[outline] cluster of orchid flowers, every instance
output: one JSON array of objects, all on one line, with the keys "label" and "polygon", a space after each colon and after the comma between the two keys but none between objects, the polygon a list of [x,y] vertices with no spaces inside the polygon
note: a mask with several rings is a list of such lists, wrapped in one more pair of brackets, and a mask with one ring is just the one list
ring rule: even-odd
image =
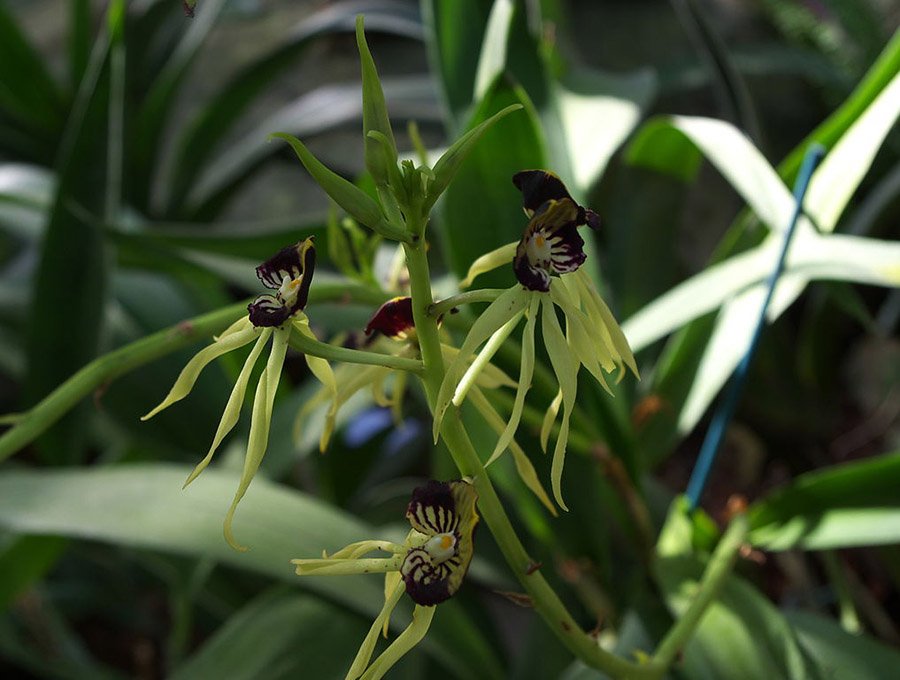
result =
[{"label": "cluster of orchid flowers", "polygon": [[[547,171],[533,170],[517,173],[512,180],[521,191],[528,222],[521,240],[482,256],[473,264],[462,286],[468,286],[479,274],[511,263],[518,282],[495,299],[473,324],[459,350],[447,340],[440,345],[446,370],[434,410],[434,435],[437,442],[442,420],[451,404],[458,406],[468,397],[499,437],[486,465],[509,449],[521,478],[552,513],[556,512],[529,458],[515,439],[535,366],[535,339],[538,317],[547,354],[559,383],[559,391],[547,410],[539,438],[544,451],[561,408],[562,417],[553,452],[551,480],[554,499],[563,508],[561,481],[571,415],[575,404],[579,367],[584,366],[606,390],[610,389],[604,374],[617,370],[619,380],[627,369],[638,372],[625,336],[582,267],[586,257],[578,227],[598,228],[599,216],[574,201],[559,178]],[[426,634],[436,605],[452,596],[459,588],[473,556],[473,532],[478,520],[475,489],[467,480],[432,482],[414,491],[406,514],[412,527],[403,544],[374,540],[357,542],[321,559],[294,559],[298,576],[385,572],[385,603],[352,665],[347,678],[378,678]],[[255,389],[247,451],[239,484],[223,525],[226,539],[237,550],[246,550],[234,538],[232,526],[235,511],[256,472],[266,450],[275,394],[293,333],[317,342],[305,313],[315,265],[315,247],[311,237],[284,248],[255,269],[260,282],[273,292],[258,296],[248,307],[248,314],[229,327],[185,366],[166,398],[143,418],[151,417],[188,395],[203,368],[215,359],[247,345],[253,345],[236,380],[210,448],[185,482],[185,487],[206,468],[222,441],[237,423],[253,369],[270,339],[272,347]],[[315,407],[327,403],[326,423],[319,446],[326,450],[339,408],[355,393],[369,386],[377,403],[391,407],[399,419],[408,374],[385,366],[344,364],[333,371],[327,360],[305,353],[306,363],[323,387],[300,411],[298,423]],[[416,358],[419,352],[410,296],[399,296],[385,302],[366,325],[367,344],[393,356]],[[389,619],[404,591],[416,602],[412,624],[370,665],[379,630],[387,634]],[[517,381],[490,362],[497,350],[524,318],[521,363]],[[517,390],[511,413],[504,420],[484,392],[504,387]],[[388,558],[365,557],[376,549],[391,554]],[[384,384],[393,373],[395,377],[388,397]],[[565,331],[560,324],[557,309],[565,316]]]}]

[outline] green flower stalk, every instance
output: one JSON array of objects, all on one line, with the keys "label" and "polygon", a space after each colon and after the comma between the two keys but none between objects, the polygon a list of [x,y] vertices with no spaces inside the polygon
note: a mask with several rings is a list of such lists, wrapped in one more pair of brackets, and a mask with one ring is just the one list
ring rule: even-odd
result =
[{"label": "green flower stalk", "polygon": [[[614,317],[581,266],[587,258],[577,228],[584,225],[597,229],[600,218],[592,211],[576,204],[559,178],[551,172],[533,170],[516,173],[513,183],[522,191],[524,209],[530,220],[520,241],[502,247],[476,260],[462,285],[468,285],[480,274],[511,262],[519,283],[498,296],[472,326],[455,361],[448,367],[437,398],[433,433],[436,442],[444,414],[451,404],[459,406],[470,392],[481,369],[524,318],[521,361],[517,391],[511,415],[494,449],[492,459],[509,445],[519,425],[534,371],[536,328],[539,320],[545,347],[560,385],[559,392],[547,410],[541,431],[541,445],[546,452],[550,433],[562,407],[562,420],[553,452],[551,483],[555,500],[563,509],[567,509],[560,489],[571,416],[577,397],[577,374],[583,365],[608,392],[612,393],[604,374],[619,370],[617,381],[623,378],[627,367],[638,377],[637,366],[627,341]],[[556,311],[562,312],[566,322],[564,333]]]},{"label": "green flower stalk", "polygon": [[[383,677],[398,660],[424,638],[435,612],[435,606],[453,596],[461,586],[474,553],[474,531],[479,519],[475,508],[477,496],[473,486],[465,480],[442,482],[431,480],[424,486],[414,490],[405,515],[412,527],[403,544],[377,540],[359,541],[320,559],[292,559],[297,575],[340,575],[370,573],[385,573],[385,604],[366,636],[346,676],[346,680],[376,680]],[[416,604],[411,625],[370,664],[379,634],[387,635],[390,617],[405,591]],[[365,557],[375,551],[390,553],[388,558]]]},{"label": "green flower stalk", "polygon": [[[196,466],[185,482],[185,488],[208,466],[220,444],[238,421],[252,372],[264,349],[271,342],[271,350],[256,387],[251,414],[251,423],[246,455],[238,487],[225,519],[223,529],[226,540],[235,550],[247,550],[235,540],[232,529],[234,513],[259,467],[267,447],[275,395],[279,384],[287,349],[293,333],[317,341],[304,312],[315,267],[315,249],[311,237],[279,251],[256,269],[259,280],[275,293],[260,296],[248,306],[248,315],[239,319],[190,360],[163,401],[141,419],[147,420],[187,396],[204,368],[215,359],[252,343],[253,347],[245,361],[231,392],[208,453]],[[324,359],[306,354],[305,358],[310,369],[334,400],[337,393],[337,384],[330,366]]]}]

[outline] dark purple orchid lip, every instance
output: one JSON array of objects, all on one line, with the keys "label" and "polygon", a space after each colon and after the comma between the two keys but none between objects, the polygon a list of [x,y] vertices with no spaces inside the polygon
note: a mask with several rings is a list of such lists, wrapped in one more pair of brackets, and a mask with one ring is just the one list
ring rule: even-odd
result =
[{"label": "dark purple orchid lip", "polygon": [[423,546],[410,549],[401,566],[401,573],[407,592],[416,603],[423,606],[433,606],[450,598],[460,587],[473,556],[473,536],[478,517],[475,511],[475,492],[470,483],[461,480],[442,482],[431,480],[425,485],[414,490],[406,515],[414,529],[430,538]]},{"label": "dark purple orchid lip", "polygon": [[[568,199],[574,201],[561,179],[555,173],[544,170],[525,170],[515,174],[512,179],[514,185],[523,193],[523,207],[529,219],[546,201]],[[586,224],[596,231],[600,226],[600,216],[592,210],[580,206],[576,204],[578,214],[575,221],[579,225]]]},{"label": "dark purple orchid lip", "polygon": [[581,209],[568,197],[557,199],[550,199],[541,204],[534,212],[516,251],[513,266],[518,281],[529,290],[549,292],[551,276],[576,271],[586,259],[584,251],[584,242],[577,231]]},{"label": "dark purple orchid lip", "polygon": [[277,327],[306,307],[315,267],[315,249],[312,236],[293,245],[284,248],[256,268],[257,275],[262,284],[271,289],[276,290],[275,294],[265,294],[258,297],[248,306],[249,318],[253,325],[259,327]]}]

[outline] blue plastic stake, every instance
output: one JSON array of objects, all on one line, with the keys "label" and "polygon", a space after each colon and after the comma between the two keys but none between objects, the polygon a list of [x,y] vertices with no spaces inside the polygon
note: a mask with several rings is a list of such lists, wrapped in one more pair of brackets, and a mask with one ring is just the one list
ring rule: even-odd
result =
[{"label": "blue plastic stake", "polygon": [[801,213],[803,201],[813,172],[825,154],[825,150],[820,144],[812,144],[806,152],[794,189],[795,206],[787,229],[785,233],[781,250],[775,266],[770,275],[765,299],[761,308],[758,321],[748,347],[729,384],[725,395],[714,415],[702,446],[686,490],[690,512],[697,507],[726,430],[735,410],[747,376],[749,367],[757,348],[765,323],[767,310],[773,296],[776,285],[784,269],[785,259]]}]

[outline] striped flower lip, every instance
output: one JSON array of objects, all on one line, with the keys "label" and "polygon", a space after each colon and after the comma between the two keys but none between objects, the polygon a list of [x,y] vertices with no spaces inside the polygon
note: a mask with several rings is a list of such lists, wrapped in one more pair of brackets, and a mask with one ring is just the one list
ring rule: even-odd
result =
[{"label": "striped flower lip", "polygon": [[275,291],[274,295],[270,294],[259,295],[248,307],[250,322],[257,327],[278,327],[306,306],[310,287],[315,267],[315,250],[312,236],[295,244],[284,248],[256,268],[257,276],[263,285]]},{"label": "striped flower lip", "polygon": [[580,208],[570,198],[548,199],[535,209],[522,239],[517,246],[513,266],[516,277],[521,284],[530,290],[548,292],[550,288],[550,276],[576,271],[586,259],[584,251],[584,242],[577,231]]},{"label": "striped flower lip", "polygon": [[431,606],[449,599],[459,588],[467,571],[473,555],[473,537],[478,518],[475,508],[476,494],[472,485],[464,481],[439,482],[431,480],[424,486],[414,490],[406,514],[414,530],[425,538],[421,545],[409,550],[401,566],[400,571],[408,594],[418,605]]}]

